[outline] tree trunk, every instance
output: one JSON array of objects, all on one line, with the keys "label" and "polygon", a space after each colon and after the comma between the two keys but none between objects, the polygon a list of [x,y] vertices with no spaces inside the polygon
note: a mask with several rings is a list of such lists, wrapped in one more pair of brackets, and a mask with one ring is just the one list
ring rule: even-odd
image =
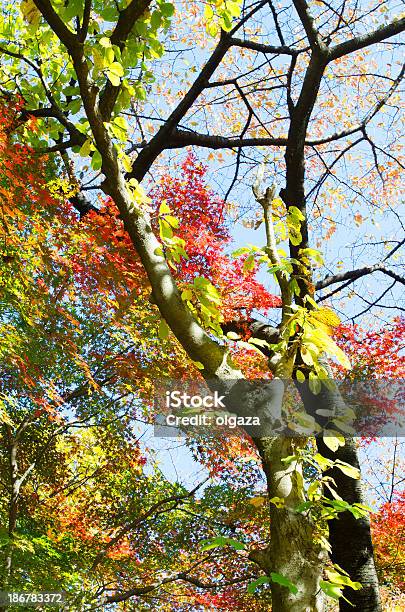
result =
[{"label": "tree trunk", "polygon": [[[353,606],[341,599],[339,603],[341,612],[345,612],[349,610],[356,612],[378,612],[382,611],[379,590],[378,580],[375,565],[369,518],[356,519],[350,512],[339,513],[338,518],[329,522],[329,540],[332,550],[331,557],[332,561],[348,573],[352,580],[361,583],[363,588],[357,591],[347,588],[343,592],[344,596],[351,602]],[[323,384],[321,392],[317,395],[313,395],[306,384],[297,384],[307,412],[316,417],[316,410],[320,409],[333,411],[337,414],[346,407],[337,387],[329,389]],[[346,501],[351,504],[358,503],[365,504],[361,481],[349,477],[340,470],[335,468],[326,473],[335,480],[337,493]],[[333,461],[338,459],[360,470],[357,452],[356,441],[352,438],[346,438],[344,446],[340,446],[336,452],[332,451],[319,436],[317,440],[318,449],[321,455]],[[324,494],[330,497],[331,493],[327,489]],[[317,416],[318,422],[322,420]]]},{"label": "tree trunk", "polygon": [[[263,469],[266,475],[268,497],[270,501],[270,544],[267,549],[252,552],[249,557],[259,565],[270,579],[272,573],[278,574],[292,583],[297,589],[296,593],[271,579],[272,612],[323,612],[324,595],[320,587],[324,566],[328,555],[319,542],[321,533],[318,526],[305,514],[296,512],[297,507],[305,500],[304,484],[301,463],[294,461],[286,463],[283,459],[297,454],[297,449],[307,445],[307,438],[275,435],[275,430],[281,417],[285,385],[280,377],[259,385],[242,379],[234,384],[226,399],[227,409],[241,416],[255,415],[260,417],[260,427],[249,432],[253,439],[261,456]],[[278,366],[278,374],[291,377],[292,361],[284,360]]]},{"label": "tree trunk", "polygon": [[[354,611],[363,612],[382,612],[378,581],[374,560],[374,555],[370,529],[370,518],[357,519],[349,512],[340,513],[338,519],[330,521],[329,528],[330,535],[329,539],[332,549],[331,557],[333,562],[337,564],[349,574],[351,579],[361,583],[363,588],[357,591],[348,588],[344,589],[344,595],[354,606],[350,605],[342,599],[339,606],[340,612]],[[360,481],[349,478],[336,468],[329,473],[335,480],[339,494],[347,503],[364,503],[364,498]],[[355,439],[346,439],[345,446],[341,447],[334,453],[324,444],[322,440],[318,440],[318,450],[323,456],[332,460],[339,459],[359,469],[359,466]]]},{"label": "tree trunk", "polygon": [[317,528],[304,514],[298,513],[294,510],[304,499],[302,468],[295,461],[287,465],[282,459],[294,454],[297,445],[302,445],[306,440],[281,437],[255,439],[261,456],[263,467],[267,478],[269,499],[276,497],[284,501],[284,505],[278,508],[275,503],[270,503],[271,536],[269,548],[261,555],[261,565],[269,577],[272,572],[282,575],[293,583],[299,589],[295,595],[286,587],[271,581],[272,609],[276,612],[322,612],[324,597],[319,585],[322,576],[326,555],[316,538]]},{"label": "tree trunk", "polygon": [[[8,440],[9,464],[10,492],[8,515],[8,527],[7,531],[9,540],[5,549],[5,560],[0,587],[2,591],[7,591],[10,584],[12,575],[13,551],[13,538],[15,533],[17,522],[17,513],[19,493],[20,487],[18,479],[17,449],[18,445],[12,434],[11,428],[8,426],[6,427]],[[4,605],[0,605],[0,612],[6,612],[8,606]]]}]

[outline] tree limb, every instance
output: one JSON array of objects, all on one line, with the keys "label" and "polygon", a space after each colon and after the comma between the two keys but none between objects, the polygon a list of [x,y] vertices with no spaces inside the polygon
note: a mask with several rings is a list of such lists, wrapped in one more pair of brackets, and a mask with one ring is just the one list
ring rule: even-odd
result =
[{"label": "tree limb", "polygon": [[69,29],[55,11],[50,0],[33,0],[35,5],[54,32],[67,49],[72,56],[75,52],[75,48],[82,48],[82,44],[76,34]]},{"label": "tree limb", "polygon": [[193,84],[185,95],[156,134],[141,152],[133,165],[132,171],[128,173],[127,178],[135,177],[139,182],[142,180],[155,160],[166,147],[166,145],[173,132],[208,83],[211,77],[219,65],[231,45],[231,39],[229,34],[222,32],[220,39],[210,58],[200,72]]},{"label": "tree limb", "polygon": [[87,36],[90,19],[91,14],[92,0],[85,0],[82,24],[80,28],[78,33],[78,37],[79,41],[83,43],[86,39]]},{"label": "tree limb", "polygon": [[349,283],[345,283],[345,287],[361,277],[371,274],[376,271],[379,271],[393,278],[400,283],[405,285],[405,278],[386,268],[384,262],[402,246],[405,244],[405,238],[393,248],[386,256],[383,261],[370,266],[366,266],[358,269],[336,274],[334,275],[328,276],[316,283],[315,288],[318,291],[323,289],[331,285],[347,281],[351,281]]},{"label": "tree limb", "polygon": [[[128,6],[120,12],[118,20],[115,28],[111,35],[110,40],[112,45],[116,45],[122,52],[126,41],[136,22],[151,4],[152,0],[132,0]],[[121,88],[121,84],[117,86],[112,85],[111,81],[107,81],[103,91],[100,97],[100,111],[105,121],[108,121],[112,113]]]},{"label": "tree limb", "polygon": [[149,509],[136,519],[130,522],[121,529],[118,534],[109,541],[101,552],[97,554],[90,571],[94,571],[105,556],[110,548],[116,544],[131,530],[135,528],[152,516],[161,512],[161,508],[169,504],[175,504],[165,510],[172,510],[176,508],[178,504],[182,503],[194,495],[197,491],[208,479],[208,477],[190,491],[184,494],[171,496],[159,501],[152,505]]},{"label": "tree limb", "polygon": [[315,25],[313,17],[311,16],[307,2],[304,0],[293,0],[293,3],[298,14],[300,18],[302,24],[305,30],[307,37],[312,49],[315,51],[321,52],[325,54],[327,52],[327,48],[323,41],[321,36]]},{"label": "tree limb", "polygon": [[231,38],[231,45],[256,51],[267,54],[274,54],[294,56],[298,55],[302,50],[299,51],[291,48],[285,45],[279,46],[269,45],[247,40],[243,40],[238,38]]},{"label": "tree limb", "polygon": [[176,129],[173,132],[165,148],[180,148],[192,145],[216,149],[227,148],[227,149],[243,147],[264,146],[287,146],[287,138],[264,137],[260,138],[230,138],[216,135],[202,134],[191,131]]},{"label": "tree limb", "polygon": [[257,575],[251,575],[243,576],[226,581],[206,583],[195,577],[189,576],[187,571],[185,572],[180,572],[169,577],[167,577],[148,586],[142,587],[136,587],[120,594],[109,596],[106,599],[107,603],[116,603],[130,599],[132,597],[146,594],[165,584],[176,581],[182,581],[187,582],[201,589],[215,589],[242,583],[254,579]]},{"label": "tree limb", "polygon": [[362,49],[396,35],[404,31],[405,29],[405,16],[400,19],[395,19],[390,23],[380,27],[370,33],[359,36],[339,44],[331,48],[328,55],[328,61],[335,60],[348,54]]}]

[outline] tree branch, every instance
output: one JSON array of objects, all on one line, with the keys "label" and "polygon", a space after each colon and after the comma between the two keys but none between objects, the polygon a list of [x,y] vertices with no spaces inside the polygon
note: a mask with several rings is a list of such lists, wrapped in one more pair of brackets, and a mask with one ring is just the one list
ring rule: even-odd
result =
[{"label": "tree branch", "polygon": [[321,280],[316,283],[315,288],[318,291],[323,289],[331,285],[349,280],[353,282],[359,278],[370,274],[382,268],[384,264],[378,263],[371,266],[367,266],[359,269],[336,274],[331,276],[328,276]]},{"label": "tree branch", "polygon": [[[117,46],[122,53],[126,41],[136,22],[142,15],[153,0],[133,0],[125,9],[121,11],[115,28],[110,38],[111,44]],[[100,97],[100,111],[103,117],[104,121],[108,121],[112,113],[121,88],[121,84],[117,86],[112,85],[108,80]]]},{"label": "tree branch", "polygon": [[92,0],[85,0],[82,24],[78,33],[78,37],[79,41],[83,43],[86,39],[90,20],[92,4]]},{"label": "tree branch", "polygon": [[213,149],[246,147],[259,146],[287,146],[287,138],[275,138],[271,137],[253,138],[229,138],[217,135],[201,134],[191,131],[175,129],[165,148],[180,148],[192,145],[211,148]]},{"label": "tree branch", "polygon": [[78,46],[82,49],[82,44],[76,34],[69,29],[58,15],[51,4],[50,0],[34,0],[34,4],[41,13],[51,28],[60,40],[65,46],[71,55],[73,55]]},{"label": "tree branch", "polygon": [[354,38],[337,45],[329,50],[328,61],[334,60],[348,54],[359,50],[371,45],[382,41],[398,34],[405,30],[405,18],[403,18],[394,20],[390,23],[383,26],[367,34],[360,36]]},{"label": "tree branch", "polygon": [[391,86],[384,96],[381,98],[358,125],[334,134],[328,137],[314,140],[307,140],[306,143],[309,146],[314,146],[331,142],[338,140],[363,130],[367,125],[377,114],[386,103],[402,81],[405,74],[405,63],[401,69],[397,77],[393,81]]},{"label": "tree branch", "polygon": [[[362,268],[326,277],[316,283],[315,288],[318,291],[323,289],[331,285],[344,282],[345,283],[344,287],[340,288],[333,292],[333,294],[364,276],[369,275],[377,271],[379,271],[405,285],[405,278],[386,268],[383,262],[377,263],[371,266],[366,266]],[[404,244],[405,240],[401,242]]]},{"label": "tree branch", "polygon": [[[206,583],[200,580],[199,578],[190,576],[189,574],[192,570],[201,565],[202,561],[193,564],[188,570],[174,574],[157,581],[150,585],[142,587],[135,587],[119,594],[108,596],[106,599],[107,603],[116,603],[130,599],[131,597],[143,595],[147,594],[163,585],[176,581],[182,581],[190,583],[200,589],[207,589],[207,590],[224,588],[224,587],[242,583],[256,578],[256,574],[247,575],[219,582],[214,582]],[[203,560],[203,561],[208,559],[209,557]]]},{"label": "tree branch", "polygon": [[317,29],[315,25],[314,20],[310,13],[309,8],[305,0],[293,0],[293,3],[298,14],[300,18],[302,24],[305,30],[307,37],[311,47],[315,51],[322,52],[323,54],[327,53],[327,47],[323,42],[322,38]]},{"label": "tree branch", "polygon": [[232,38],[231,41],[232,46],[235,46],[252,50],[267,54],[268,53],[283,55],[295,56],[302,52],[302,50],[298,51],[291,48],[285,45],[279,46],[269,45],[247,40],[243,40],[238,38]]},{"label": "tree branch", "polygon": [[165,510],[172,510],[176,508],[178,504],[182,503],[194,495],[197,491],[208,479],[208,477],[190,491],[182,495],[171,496],[159,501],[154,504],[145,512],[139,517],[126,525],[120,530],[118,534],[107,543],[102,551],[98,553],[93,563],[90,571],[93,572],[105,556],[109,549],[119,542],[128,532],[141,524],[150,517],[163,512],[159,509],[169,504],[175,504]]},{"label": "tree branch", "polygon": [[231,45],[231,39],[229,34],[222,33],[218,43],[210,58],[200,72],[194,83],[157,133],[141,152],[133,165],[132,171],[128,174],[128,178],[135,177],[139,182],[143,179],[158,155],[167,148],[166,146],[173,132],[208,83],[211,77],[217,68]]}]

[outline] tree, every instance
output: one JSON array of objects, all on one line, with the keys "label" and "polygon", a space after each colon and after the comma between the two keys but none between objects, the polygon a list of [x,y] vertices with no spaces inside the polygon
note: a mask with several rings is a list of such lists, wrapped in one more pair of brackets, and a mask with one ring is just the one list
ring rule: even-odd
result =
[{"label": "tree", "polygon": [[[326,182],[342,167],[342,161],[358,144],[370,147],[375,168],[366,181],[381,180],[388,191],[394,188],[398,172],[394,124],[391,128],[394,139],[383,164],[379,159],[381,148],[368,131],[387,102],[394,100],[403,72],[373,76],[382,91],[375,99],[368,89],[373,82],[364,70],[366,53],[380,42],[396,50],[394,36],[404,30],[404,18],[395,18],[363,32],[367,11],[364,6],[348,7],[345,2],[337,11],[322,2],[308,8],[307,2],[294,1],[281,8],[263,1],[242,8],[240,16],[236,3],[221,4],[205,11],[205,22],[211,36],[221,27],[220,38],[198,76],[156,133],[148,141],[140,126],[136,146],[140,153],[133,160],[127,146],[127,123],[123,115],[132,104],[139,124],[138,108],[153,78],[150,60],[164,53],[156,32],[167,30],[174,7],[168,3],[145,3],[131,2],[124,5],[69,2],[65,7],[43,0],[23,4],[27,25],[18,14],[4,20],[2,53],[8,58],[3,69],[7,89],[20,92],[26,104],[20,120],[32,115],[39,118],[39,131],[56,144],[46,142],[42,135],[32,143],[50,153],[65,152],[77,146],[84,156],[91,156],[92,169],[103,173],[100,189],[113,199],[152,287],[152,298],[164,320],[192,361],[202,365],[204,377],[226,387],[242,379],[240,370],[231,363],[226,343],[221,338],[221,318],[214,307],[197,308],[178,288],[169,264],[184,256],[182,244],[170,229],[164,208],[161,213],[161,242],[155,237],[145,194],[140,184],[163,150],[193,145],[210,148],[236,149],[236,170],[239,170],[244,147],[281,147],[285,154],[285,169],[276,157],[273,168],[282,174],[286,184],[274,201],[274,191],[257,180],[255,194],[267,233],[266,247],[249,250],[246,268],[258,261],[266,264],[276,279],[282,298],[282,315],[270,342],[274,354],[268,367],[276,377],[300,377],[313,380],[326,375],[321,356],[326,352],[347,362],[319,320],[319,308],[313,300],[314,291],[337,285],[328,295],[371,273],[380,272],[395,284],[405,281],[387,262],[404,242],[398,242],[380,262],[313,281],[314,262],[322,261],[310,241],[311,204],[317,205]],[[293,594],[285,584],[271,583],[273,606],[278,610],[321,609],[322,589],[337,594],[321,581],[325,553],[313,522],[295,508],[305,500],[297,442],[280,438],[259,437],[256,441],[268,480],[269,498],[280,497],[285,503],[271,506],[272,537],[269,548],[256,558],[266,573],[287,577],[299,590]],[[213,87],[234,86],[239,102],[246,108],[247,120],[243,127],[236,122],[230,136],[203,134],[180,126],[193,113],[200,95]],[[270,91],[282,90],[283,97],[268,100],[276,117],[265,124],[256,110],[264,101],[262,94],[251,105],[252,88],[267,91],[266,77],[259,73],[259,88],[251,82],[240,84],[241,73],[216,82],[211,80],[218,67],[227,70],[227,59],[234,53],[274,54],[266,62],[277,83]],[[345,569],[365,587],[356,593],[356,608],[380,610],[368,523],[366,519],[357,523],[355,536],[367,542],[367,563]],[[327,83],[343,77],[346,69],[360,90],[365,77],[365,111],[356,122],[349,102],[343,115],[336,110],[347,84],[335,99]],[[254,39],[260,11],[268,10],[270,33],[279,39],[275,46]],[[352,503],[362,503],[358,485],[344,474],[342,487]],[[355,448],[348,442],[329,458],[356,464]],[[322,108],[334,107],[336,120],[333,133],[322,119]],[[352,73],[349,58],[358,52],[360,76]],[[279,252],[283,236],[288,237],[289,256]],[[337,403],[337,395],[325,390],[327,406]],[[350,188],[368,190],[364,180],[355,179]],[[372,202],[381,195],[380,189],[373,189]],[[205,111],[215,103],[207,96]],[[285,220],[276,228],[275,214]],[[225,105],[232,105],[232,96],[225,96]],[[315,382],[311,386],[312,397],[319,386]],[[297,32],[290,30],[290,23],[297,23]],[[372,18],[380,7],[370,7]],[[236,102],[231,116],[234,120],[238,107]],[[362,223],[362,213],[356,213],[357,222]],[[281,131],[273,130],[280,118]],[[337,539],[332,536],[332,556]],[[294,456],[290,465],[282,460]],[[18,47],[12,41],[23,41]]]},{"label": "tree", "polygon": [[[52,178],[54,169],[38,162],[30,148],[12,142],[9,130],[20,110],[19,106],[3,111],[2,150],[8,153],[1,161],[3,250],[0,268],[3,291],[0,311],[2,348],[0,440],[0,482],[4,493],[0,507],[0,549],[2,589],[19,590],[23,581],[32,590],[66,590],[70,606],[86,608],[103,599],[118,603],[134,597],[142,609],[156,609],[166,589],[171,587],[170,600],[173,608],[196,604],[232,606],[256,605],[255,598],[245,592],[246,584],[258,576],[247,556],[237,556],[234,549],[203,548],[201,541],[211,541],[220,527],[224,540],[232,543],[235,526],[250,541],[252,512],[230,510],[248,504],[256,479],[233,473],[233,481],[242,485],[234,491],[222,469],[219,484],[210,486],[195,500],[205,478],[189,491],[180,483],[170,483],[163,477],[146,448],[142,453],[134,424],[150,419],[150,389],[153,379],[170,370],[179,377],[192,366],[167,337],[165,354],[158,340],[159,321],[144,289],[145,281],[112,202],[107,202],[78,225],[72,206],[65,202],[64,181]],[[194,244],[194,254],[179,275],[187,279],[191,267],[200,270],[206,254],[211,262],[210,273],[235,274],[222,250],[227,234],[224,226],[216,224],[209,232],[213,212],[221,204],[203,184],[204,169],[189,159],[184,163],[184,173],[190,180],[167,180],[166,196],[171,188],[171,203],[177,196],[191,231],[191,216],[201,209],[207,216],[205,241]],[[258,295],[272,305],[273,299],[249,272],[239,290],[246,297]],[[235,292],[224,305],[224,313],[232,314],[239,295]],[[192,191],[190,168],[201,176]],[[242,449],[242,444],[235,444],[234,461]],[[161,203],[160,188],[155,195],[156,209]],[[231,452],[227,452],[226,459],[232,465]],[[215,461],[209,467],[215,473]]]}]

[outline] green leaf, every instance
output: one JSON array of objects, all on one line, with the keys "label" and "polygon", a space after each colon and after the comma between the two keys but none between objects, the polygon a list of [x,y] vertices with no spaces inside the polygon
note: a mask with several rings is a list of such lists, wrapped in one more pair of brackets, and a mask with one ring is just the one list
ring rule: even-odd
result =
[{"label": "green leaf", "polygon": [[306,218],[305,217],[301,211],[295,206],[289,206],[288,210],[288,214],[295,222],[295,220],[302,221]]},{"label": "green leaf", "polygon": [[269,577],[265,576],[262,576],[250,583],[247,587],[247,591],[249,594],[253,594],[256,590],[258,586],[269,583],[270,581]]},{"label": "green leaf", "polygon": [[92,146],[92,143],[90,139],[86,139],[79,152],[79,153],[82,157],[86,157],[90,154]]},{"label": "green leaf", "polygon": [[91,161],[91,166],[94,171],[97,171],[101,169],[102,163],[102,159],[101,155],[97,149],[93,153]]},{"label": "green leaf", "polygon": [[33,1],[34,0],[23,0],[20,4],[20,9],[22,14],[24,18],[27,23],[35,28],[39,25],[42,16],[40,12],[37,8]]},{"label": "green leaf", "polygon": [[336,436],[324,435],[323,437],[323,441],[328,448],[333,452],[337,451],[340,445],[339,440]]},{"label": "green leaf", "polygon": [[202,370],[204,369],[204,365],[200,362],[198,361],[194,361],[192,362],[197,369]]},{"label": "green leaf", "polygon": [[297,369],[296,372],[296,378],[298,381],[299,382],[304,382],[306,380],[305,375],[301,370]]},{"label": "green leaf", "polygon": [[232,256],[234,257],[238,257],[245,254],[249,253],[252,250],[248,247],[242,247],[232,252]]},{"label": "green leaf", "polygon": [[205,551],[213,549],[219,547],[230,546],[236,550],[245,550],[246,546],[242,543],[235,539],[223,536],[219,536],[210,541],[203,541],[204,543],[201,550]]},{"label": "green leaf", "polygon": [[307,494],[309,498],[312,498],[318,491],[320,487],[321,482],[317,480],[313,482],[312,482],[308,488]]},{"label": "green leaf", "polygon": [[181,296],[184,302],[185,301],[191,301],[193,297],[193,294],[191,290],[189,289],[185,289],[184,291],[183,289]]},{"label": "green leaf", "polygon": [[68,109],[70,110],[73,115],[77,114],[80,110],[82,106],[82,103],[81,98],[77,98],[72,100],[71,100],[68,105]]},{"label": "green leaf", "polygon": [[302,359],[305,364],[309,366],[313,366],[314,364],[314,360],[312,355],[305,346],[306,345],[302,345],[300,350]]},{"label": "green leaf", "polygon": [[179,220],[175,217],[171,215],[167,214],[166,216],[165,214],[165,222],[169,224],[170,226],[174,228],[178,228],[179,226]]},{"label": "green leaf", "polygon": [[156,10],[155,9],[152,13],[150,20],[151,25],[154,30],[157,30],[160,26],[162,22],[162,16],[160,12]]},{"label": "green leaf", "polygon": [[123,130],[126,132],[128,131],[128,124],[125,118],[123,117],[115,117],[113,123]]},{"label": "green leaf", "polygon": [[296,455],[291,455],[281,459],[281,462],[287,465],[291,464],[292,462],[297,460],[298,458],[298,456]]},{"label": "green leaf", "polygon": [[253,253],[246,258],[246,259],[243,264],[243,271],[246,272],[251,271],[254,269],[255,261]]},{"label": "green leaf", "polygon": [[[276,496],[269,499],[269,502],[276,506],[277,508],[281,508],[285,507],[285,499]],[[264,497],[263,499],[265,499]]]},{"label": "green leaf", "polygon": [[109,79],[113,86],[119,86],[121,81],[120,82],[120,78],[124,75],[124,70],[122,65],[118,62],[113,62],[110,66],[109,64],[107,71],[106,70],[107,78]]},{"label": "green leaf", "polygon": [[164,218],[159,220],[160,234],[161,237],[163,241],[170,241],[173,237],[173,232],[169,224],[165,222]]},{"label": "green leaf", "polygon": [[263,348],[264,347],[268,347],[270,346],[268,342],[262,339],[251,337],[253,338],[249,338],[248,342],[249,344],[253,344]]},{"label": "green leaf", "polygon": [[311,391],[314,395],[318,395],[320,392],[322,387],[322,383],[321,382],[315,373],[311,371],[309,374],[309,387]]},{"label": "green leaf", "polygon": [[168,338],[170,330],[165,320],[161,319],[159,323],[158,334],[160,339],[165,340]]},{"label": "green leaf", "polygon": [[115,22],[118,16],[118,13],[116,7],[110,6],[112,7],[108,7],[102,8],[100,10],[100,14],[103,19],[108,22]]},{"label": "green leaf", "polygon": [[106,37],[101,37],[99,41],[99,45],[105,48],[111,47],[111,42],[110,38]]},{"label": "green leaf", "polygon": [[222,16],[221,22],[220,22],[222,29],[228,32],[229,31],[232,29],[232,20],[230,15],[226,12],[224,12]]},{"label": "green leaf", "polygon": [[104,58],[106,66],[110,66],[114,61],[115,57],[114,51],[112,47],[107,47],[105,50]]},{"label": "green leaf", "polygon": [[165,200],[163,200],[159,208],[159,215],[168,214],[170,214],[171,211]]},{"label": "green leaf", "polygon": [[173,16],[175,9],[174,5],[172,3],[164,2],[159,5],[160,10],[163,15],[168,18]]},{"label": "green leaf", "polygon": [[285,587],[289,589],[291,593],[295,594],[298,593],[298,589],[289,579],[282,575],[277,573],[272,572],[270,575],[272,581]]},{"label": "green leaf", "polygon": [[341,598],[343,593],[342,588],[337,585],[327,581],[323,580],[320,581],[320,586],[323,592],[329,597],[334,599],[339,600],[340,596]]},{"label": "green leaf", "polygon": [[334,570],[327,569],[325,572],[329,580],[333,583],[339,585],[343,585],[353,589],[354,590],[360,590],[362,587],[361,583],[352,581],[345,571],[344,574]]},{"label": "green leaf", "polygon": [[307,500],[307,501],[301,503],[295,508],[295,512],[299,513],[303,513],[314,505],[312,501]]},{"label": "green leaf", "polygon": [[231,340],[236,341],[240,339],[240,335],[239,335],[236,333],[231,331],[227,333],[226,336],[228,338]]},{"label": "green leaf", "polygon": [[302,236],[300,232],[294,229],[290,229],[289,234],[289,239],[291,243],[293,246],[297,246],[302,243]]},{"label": "green leaf", "polygon": [[324,457],[318,453],[317,452],[314,456],[315,461],[323,471],[330,467],[332,467],[334,462]]}]

